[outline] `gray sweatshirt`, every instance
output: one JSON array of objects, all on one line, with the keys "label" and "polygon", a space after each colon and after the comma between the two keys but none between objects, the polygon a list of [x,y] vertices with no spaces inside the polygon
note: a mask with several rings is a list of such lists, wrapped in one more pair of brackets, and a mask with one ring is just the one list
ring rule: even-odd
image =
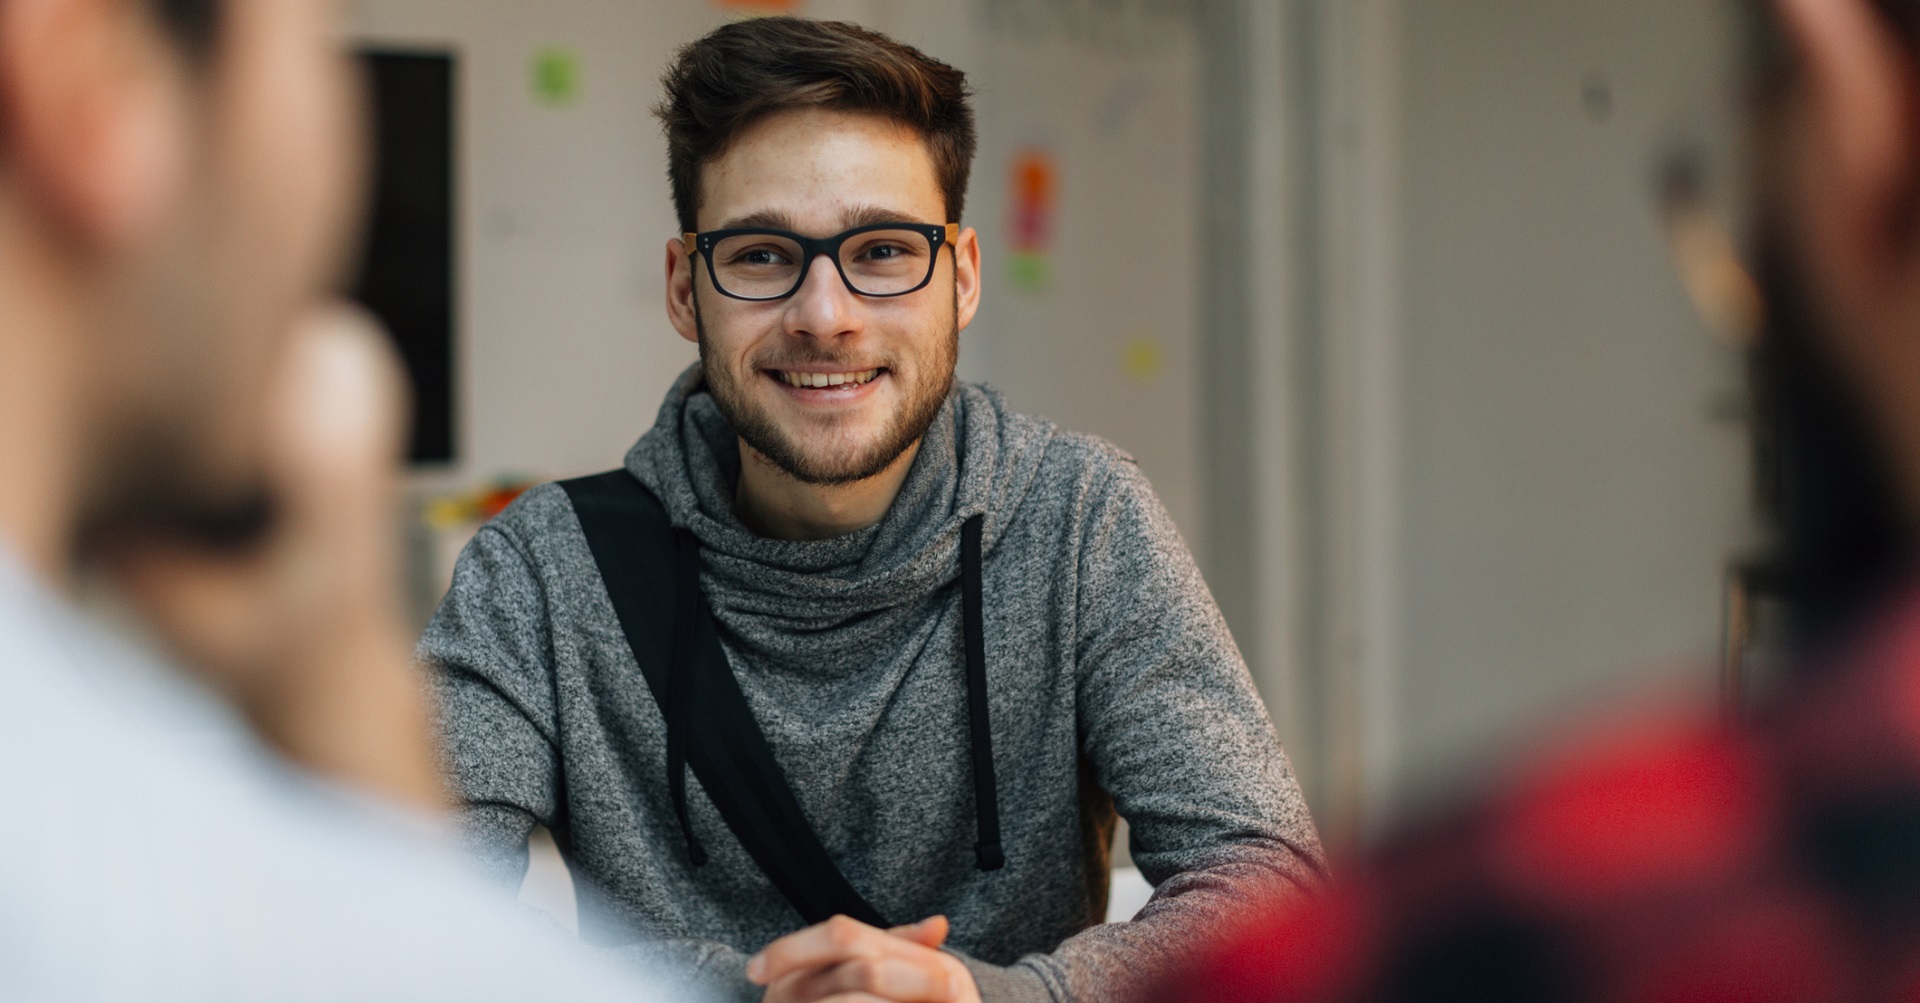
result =
[{"label": "gray sweatshirt", "polygon": [[[1184,958],[1214,922],[1231,917],[1254,886],[1310,883],[1322,872],[1322,852],[1295,780],[1236,647],[1182,540],[1133,460],[1109,444],[1009,410],[991,389],[958,385],[924,441],[898,498],[878,526],[824,542],[786,542],[754,536],[731,513],[739,462],[735,437],[694,368],[679,381],[625,465],[702,544],[702,583],[730,664],[803,809],[847,879],[883,914],[901,923],[943,913],[986,1001],[1112,1001]],[[665,723],[632,656],[564,490],[552,484],[532,490],[481,530],[460,558],[452,587],[419,648],[436,672],[449,765],[470,845],[489,869],[517,887],[535,824],[555,830],[580,888],[581,935],[727,998],[758,999],[744,975],[745,958],[802,922],[729,832],[693,777],[687,781],[692,825],[711,857],[703,868],[690,864],[665,783]],[[984,615],[994,757],[998,770],[1006,867],[976,870],[959,576],[960,526],[984,512]],[[1133,923],[1104,925],[1108,839],[1115,810],[1130,823],[1132,857],[1157,892]]]}]

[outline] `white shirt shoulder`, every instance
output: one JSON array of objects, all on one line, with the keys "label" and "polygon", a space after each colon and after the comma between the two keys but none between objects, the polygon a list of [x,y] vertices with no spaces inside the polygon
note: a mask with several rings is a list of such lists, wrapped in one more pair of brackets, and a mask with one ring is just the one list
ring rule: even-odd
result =
[{"label": "white shirt shoulder", "polygon": [[220,703],[108,633],[35,584],[0,551],[0,800],[10,816],[0,830],[0,997],[12,1001],[502,1000],[639,1001],[663,998],[533,918],[524,918],[419,832],[301,777],[269,756]]}]

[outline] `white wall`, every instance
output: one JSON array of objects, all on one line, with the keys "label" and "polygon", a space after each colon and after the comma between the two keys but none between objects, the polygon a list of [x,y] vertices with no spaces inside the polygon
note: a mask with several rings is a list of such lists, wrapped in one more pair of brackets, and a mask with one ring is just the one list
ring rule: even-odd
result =
[{"label": "white wall", "polygon": [[[1197,252],[1199,247],[1197,42],[1190,20],[1149,12],[1144,3],[1115,4],[1104,23],[1084,24],[1049,3],[1008,4],[983,4],[975,81],[982,137],[971,212],[988,248],[988,299],[972,332],[970,373],[1002,388],[1016,407],[1047,415],[1069,429],[1103,435],[1135,455],[1184,533],[1196,546],[1203,532],[1200,469]],[[1007,274],[1009,170],[1014,155],[1027,146],[1051,150],[1060,171],[1060,218],[1051,285],[1037,294],[1016,289]]]},{"label": "white wall", "polygon": [[[494,0],[363,0],[354,11],[359,36],[377,44],[446,47],[458,53],[459,321],[456,341],[458,464],[443,477],[451,484],[514,473],[553,477],[611,467],[649,422],[671,378],[695,356],[664,320],[661,271],[665,242],[675,229],[662,178],[664,147],[646,112],[671,43],[701,30],[717,19],[696,5],[597,0],[529,3]],[[548,45],[577,51],[585,67],[585,92],[576,106],[553,108],[535,102],[529,84],[529,60]]]},{"label": "white wall", "polygon": [[[1385,75],[1390,87],[1348,109],[1360,134],[1386,127],[1381,143],[1357,151],[1334,143],[1327,157],[1337,169],[1391,169],[1380,190],[1395,206],[1387,225],[1345,246],[1341,268],[1390,275],[1392,286],[1365,295],[1392,298],[1386,378],[1387,427],[1336,461],[1352,470],[1383,469],[1389,494],[1353,533],[1390,548],[1370,587],[1346,597],[1388,610],[1358,610],[1357,646],[1390,653],[1383,685],[1360,698],[1366,801],[1375,817],[1426,799],[1465,766],[1637,682],[1710,693],[1724,568],[1750,541],[1746,428],[1715,416],[1740,386],[1739,359],[1697,320],[1670,268],[1659,224],[1656,185],[1663,156],[1682,143],[1703,149],[1731,184],[1737,120],[1731,6],[1721,0],[1391,0],[1385,18],[1354,27],[1343,69]],[[1365,409],[1368,390],[1348,381],[1333,394]],[[1364,324],[1348,324],[1331,338],[1365,338]]]}]

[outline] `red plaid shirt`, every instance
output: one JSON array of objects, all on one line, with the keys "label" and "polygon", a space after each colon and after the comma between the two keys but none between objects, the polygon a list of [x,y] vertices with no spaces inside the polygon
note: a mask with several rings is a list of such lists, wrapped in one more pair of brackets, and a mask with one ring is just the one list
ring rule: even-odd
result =
[{"label": "red plaid shirt", "polygon": [[1741,735],[1680,717],[1629,721],[1546,757],[1478,803],[1391,846],[1347,882],[1309,902],[1249,918],[1158,997],[1181,1002],[1402,1000],[1753,1003],[1829,1000],[1920,1000],[1920,598],[1888,620],[1872,641]]}]

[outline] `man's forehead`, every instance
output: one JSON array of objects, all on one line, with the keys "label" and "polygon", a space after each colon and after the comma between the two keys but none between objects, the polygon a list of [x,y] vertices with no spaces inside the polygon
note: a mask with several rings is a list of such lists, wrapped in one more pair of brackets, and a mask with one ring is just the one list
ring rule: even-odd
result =
[{"label": "man's forehead", "polygon": [[717,225],[716,229],[749,228],[780,229],[801,232],[814,228],[820,221],[827,220],[839,231],[874,225],[903,222],[937,225],[945,221],[926,218],[926,213],[907,209],[868,203],[844,206],[809,206],[799,212],[777,207],[766,207],[726,218]]},{"label": "man's forehead", "polygon": [[944,197],[933,158],[924,137],[909,127],[875,115],[809,109],[779,113],[749,127],[701,170],[701,223],[703,227],[760,226],[805,232],[823,228],[843,229],[879,222],[943,223]]}]

